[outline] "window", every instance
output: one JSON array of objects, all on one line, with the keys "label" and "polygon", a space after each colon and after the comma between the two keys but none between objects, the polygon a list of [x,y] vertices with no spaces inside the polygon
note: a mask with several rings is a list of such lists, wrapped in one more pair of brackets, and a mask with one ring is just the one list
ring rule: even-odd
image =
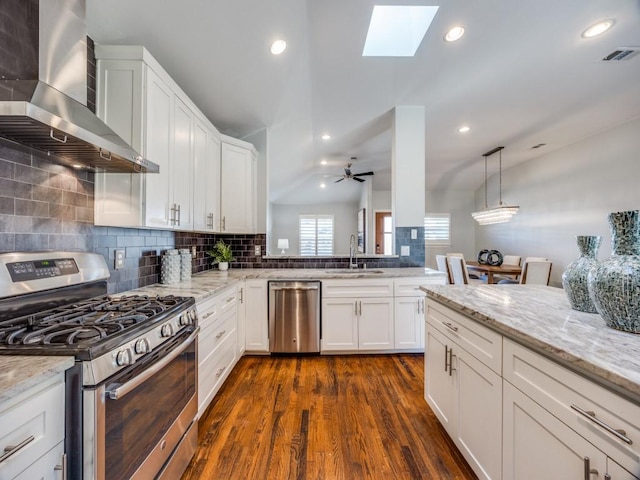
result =
[{"label": "window", "polygon": [[425,232],[425,245],[442,246],[451,246],[450,231],[450,214],[446,213],[430,213],[425,216],[424,222]]},{"label": "window", "polygon": [[305,256],[326,256],[333,255],[333,235],[334,220],[333,215],[299,215],[299,222],[300,250],[300,255]]}]

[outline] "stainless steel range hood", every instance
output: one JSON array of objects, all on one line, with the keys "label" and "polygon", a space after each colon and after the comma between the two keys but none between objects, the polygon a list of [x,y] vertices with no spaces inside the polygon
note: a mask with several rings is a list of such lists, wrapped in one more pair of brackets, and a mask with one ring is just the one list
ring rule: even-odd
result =
[{"label": "stainless steel range hood", "polygon": [[[90,110],[86,107],[87,55],[84,0],[1,0],[0,14],[11,20],[11,34],[2,38],[11,37],[15,45],[8,45],[1,58],[0,69],[0,137],[40,150],[69,165],[79,165],[95,170],[119,173],[158,173],[159,166],[143,158]],[[8,26],[0,21],[0,28]]]}]

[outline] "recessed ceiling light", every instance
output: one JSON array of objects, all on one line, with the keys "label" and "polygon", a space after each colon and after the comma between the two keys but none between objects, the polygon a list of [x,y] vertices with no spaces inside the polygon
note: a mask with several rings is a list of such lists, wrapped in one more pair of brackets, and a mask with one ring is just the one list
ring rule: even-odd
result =
[{"label": "recessed ceiling light", "polygon": [[458,132],[461,133],[466,133],[470,131],[470,127],[468,126],[463,126],[459,128],[458,127]]},{"label": "recessed ceiling light", "polygon": [[409,57],[414,55],[438,10],[439,6],[409,6],[387,5],[376,5],[373,10],[362,56],[373,56]]},{"label": "recessed ceiling light", "polygon": [[287,45],[285,40],[277,40],[272,43],[270,50],[273,55],[278,55],[282,54],[285,50]]},{"label": "recessed ceiling light", "polygon": [[331,136],[329,134],[325,134],[321,136],[322,140],[330,140],[331,138]]},{"label": "recessed ceiling light", "polygon": [[320,186],[321,188],[325,188],[326,186],[326,184],[325,183],[321,183]]},{"label": "recessed ceiling light", "polygon": [[322,160],[320,163],[322,164],[320,165],[326,165],[327,163],[327,161],[326,160]]},{"label": "recessed ceiling light", "polygon": [[606,20],[597,23],[593,25],[588,28],[582,33],[582,37],[589,38],[597,36],[605,32],[611,28],[615,22],[612,20]]},{"label": "recessed ceiling light", "polygon": [[444,37],[444,40],[448,42],[453,42],[458,40],[463,36],[465,31],[464,27],[461,26],[457,26],[452,28],[448,31]]}]

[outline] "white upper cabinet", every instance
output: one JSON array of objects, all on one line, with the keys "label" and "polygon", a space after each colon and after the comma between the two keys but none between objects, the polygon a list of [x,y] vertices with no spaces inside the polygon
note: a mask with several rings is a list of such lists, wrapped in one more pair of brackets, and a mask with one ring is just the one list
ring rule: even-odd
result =
[{"label": "white upper cabinet", "polygon": [[197,119],[194,134],[194,151],[195,155],[194,174],[194,230],[201,231],[219,231],[220,227],[220,142],[218,133],[208,129],[205,123]]},{"label": "white upper cabinet", "polygon": [[221,146],[221,226],[220,231],[226,233],[255,233],[256,203],[256,172],[255,165],[256,159],[255,150],[250,144],[231,139],[223,136]]},{"label": "white upper cabinet", "polygon": [[255,233],[256,202],[256,151],[251,144],[226,136],[223,144],[218,132],[150,54],[143,47],[129,46],[100,46],[96,47],[98,80],[97,91],[97,112],[99,117],[146,158],[160,166],[160,174],[96,174],[95,187],[95,225],[142,227],[236,233]]}]

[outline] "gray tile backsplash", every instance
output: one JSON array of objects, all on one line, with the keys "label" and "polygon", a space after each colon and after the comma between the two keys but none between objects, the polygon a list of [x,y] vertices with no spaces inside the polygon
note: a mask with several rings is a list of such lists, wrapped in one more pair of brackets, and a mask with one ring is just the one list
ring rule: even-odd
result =
[{"label": "gray tile backsplash", "polygon": [[[171,231],[102,227],[93,225],[94,197],[94,182],[92,173],[73,169],[54,163],[42,153],[25,148],[0,139],[0,251],[30,251],[53,250],[86,251],[98,253],[104,256],[111,271],[108,287],[111,294],[159,282],[160,254],[163,250],[175,247],[175,233]],[[126,252],[125,269],[113,270],[116,249],[121,248]]]}]

